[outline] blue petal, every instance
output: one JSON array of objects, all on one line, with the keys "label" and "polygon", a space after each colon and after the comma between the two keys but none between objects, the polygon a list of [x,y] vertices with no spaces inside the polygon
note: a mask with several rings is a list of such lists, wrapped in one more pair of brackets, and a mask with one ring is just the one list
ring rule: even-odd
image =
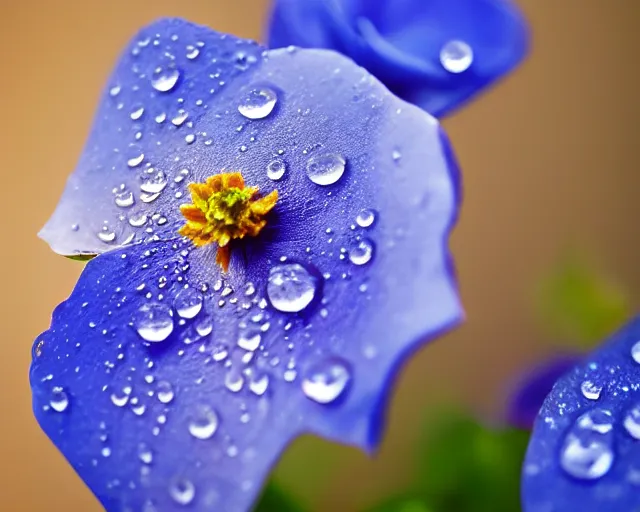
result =
[{"label": "blue petal", "polygon": [[[58,251],[96,252],[69,300],[56,309],[51,328],[36,341],[31,377],[35,412],[43,428],[107,508],[140,510],[149,499],[160,511],[180,508],[173,502],[190,498],[194,509],[207,509],[215,500],[220,511],[247,511],[265,476],[289,440],[302,432],[312,432],[371,451],[377,444],[389,385],[403,359],[426,340],[459,322],[462,316],[446,241],[457,214],[459,179],[451,149],[437,122],[422,111],[397,99],[365,71],[340,55],[322,50],[257,52],[249,68],[230,76],[225,86],[205,103],[209,107],[193,116],[197,142],[187,144],[182,126],[152,137],[142,136],[154,167],[163,171],[169,182],[154,202],[137,201],[150,219],[157,215],[167,220],[152,226],[152,232],[136,230],[136,240],[145,240],[118,248],[96,242],[95,229],[68,230],[72,217],[89,226],[103,221],[124,230],[130,223],[115,202],[110,188],[130,174],[139,194],[140,171],[127,169],[122,157],[112,157],[113,148],[126,148],[131,120],[97,124],[87,148],[90,162],[119,158],[100,170],[81,163],[44,234]],[[241,171],[249,185],[258,185],[264,193],[277,188],[280,198],[266,228],[258,237],[234,245],[229,273],[222,277],[215,263],[215,248],[194,248],[176,235],[185,181],[198,181],[223,169]],[[177,20],[163,21],[142,32],[154,35],[137,57],[150,70],[158,66],[153,57],[147,63],[144,51],[154,47],[154,39],[163,50],[179,28],[179,42],[205,41],[205,50],[224,56],[229,48],[242,48],[247,55],[251,45]],[[263,119],[247,120],[236,109],[242,99],[257,88],[267,88],[277,92],[275,109]],[[344,172],[333,184],[321,185],[307,175],[308,163],[316,158],[336,158],[344,163]],[[212,419],[212,410],[218,425],[207,439],[195,439],[188,425],[199,418]],[[194,94],[176,94],[171,105],[199,97],[187,74],[176,86]],[[287,166],[283,178],[274,182],[268,177],[267,164],[278,158]],[[122,85],[119,95],[150,83],[140,78]],[[113,76],[124,77],[132,58],[129,50]],[[157,115],[156,100],[164,95],[150,96],[144,107]],[[115,113],[108,93],[100,109]],[[180,182],[182,168],[190,173]]]},{"label": "blue petal", "polygon": [[386,0],[376,3],[359,0],[276,0],[268,29],[269,46],[273,48],[291,45],[334,49],[347,55],[366,68],[398,95],[439,117],[449,113],[496,80],[514,69],[526,55],[528,44],[528,32],[520,11],[508,0]]},{"label": "blue petal", "polygon": [[523,475],[523,503],[525,512],[558,512],[570,510],[585,512],[627,512],[640,509],[640,317],[637,317],[556,384],[544,404],[536,421],[526,458]]},{"label": "blue petal", "polygon": [[545,399],[552,389],[556,381],[576,365],[582,356],[575,354],[556,356],[536,367],[521,379],[509,400],[507,412],[507,420],[510,425],[527,430],[531,429]]}]

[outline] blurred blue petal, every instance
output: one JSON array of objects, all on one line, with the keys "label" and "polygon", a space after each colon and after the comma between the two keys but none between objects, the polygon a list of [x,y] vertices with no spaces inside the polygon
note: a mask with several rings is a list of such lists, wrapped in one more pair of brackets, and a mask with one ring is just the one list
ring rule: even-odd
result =
[{"label": "blurred blue petal", "polygon": [[507,422],[512,426],[528,430],[532,428],[544,401],[551,391],[556,381],[576,365],[583,356],[579,354],[565,354],[553,357],[539,365],[522,377],[516,386],[515,392],[511,396],[507,406]]},{"label": "blurred blue petal", "polygon": [[275,0],[268,28],[268,41],[271,48],[285,47],[291,45],[312,48],[328,48],[341,52],[371,72],[397,95],[439,117],[448,114],[482,90],[514,69],[523,60],[528,48],[528,33],[525,21],[516,6],[508,0],[384,0],[377,2],[358,0]]},{"label": "blurred blue petal", "polygon": [[[71,297],[56,309],[50,329],[35,342],[31,377],[34,411],[42,427],[108,510],[181,510],[184,502],[193,510],[248,511],[272,465],[292,438],[306,431],[374,451],[381,435],[385,399],[400,363],[425,340],[458,323],[462,317],[446,242],[458,209],[458,175],[449,145],[438,123],[426,113],[394,97],[368,73],[340,55],[320,50],[264,52],[259,46],[177,20],[163,20],[143,30],[124,53],[104,93],[89,141],[58,207],[41,235],[62,254],[99,254],[86,267]],[[223,172],[241,171],[248,185],[257,185],[264,194],[276,188],[281,196],[262,234],[233,244],[230,271],[223,275],[215,263],[215,247],[196,248],[176,235],[187,183]],[[329,153],[345,160],[344,175],[324,186],[307,176],[309,160]],[[250,120],[237,109],[255,91],[268,89],[278,98],[272,112]],[[286,312],[295,297],[269,280],[275,273],[287,281],[293,273],[311,300],[301,312]],[[284,176],[271,180],[266,167],[276,159],[286,166]]]},{"label": "blurred blue petal", "polygon": [[535,424],[523,471],[523,503],[525,512],[562,512],[572,510],[583,512],[632,512],[640,509],[640,317],[637,317],[569,373],[558,381],[545,401]]}]

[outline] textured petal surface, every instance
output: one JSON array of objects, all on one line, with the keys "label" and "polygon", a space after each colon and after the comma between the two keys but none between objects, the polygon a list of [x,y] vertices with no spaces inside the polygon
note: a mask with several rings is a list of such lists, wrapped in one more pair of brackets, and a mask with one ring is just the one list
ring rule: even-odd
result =
[{"label": "textured petal surface", "polygon": [[561,377],[575,366],[582,357],[577,354],[554,357],[538,366],[522,378],[517,384],[508,404],[507,415],[507,422],[514,427],[530,430],[533,426],[534,422],[546,398],[552,390],[553,386]]},{"label": "textured petal surface", "polygon": [[[247,70],[230,72],[223,88],[212,95],[193,124],[167,129],[166,139],[141,136],[151,166],[164,172],[168,182],[153,201],[135,202],[149,219],[167,219],[135,232],[134,243],[118,249],[95,236],[95,229],[70,231],[72,216],[88,225],[108,218],[110,228],[129,229],[130,219],[114,201],[111,188],[130,175],[137,195],[142,171],[121,160],[98,169],[81,163],[44,234],[59,252],[100,252],[87,266],[70,299],[56,309],[51,328],[36,341],[31,377],[35,413],[44,429],[108,509],[174,510],[185,500],[193,510],[247,511],[280,451],[296,434],[312,432],[372,451],[379,440],[384,400],[399,363],[420,343],[459,322],[461,315],[446,240],[457,215],[458,177],[450,148],[437,122],[421,110],[399,100],[367,72],[336,53],[319,50],[279,51],[256,55]],[[267,193],[278,189],[279,199],[259,237],[234,242],[229,274],[219,275],[213,245],[196,249],[176,236],[185,186],[222,170],[242,172],[247,184]],[[206,41],[201,50],[225,55],[224,48],[241,48],[246,55],[253,46],[176,20],[168,20],[144,30],[124,56],[114,77],[138,62],[153,70],[170,45]],[[97,160],[110,158],[114,148],[126,148],[132,121],[128,115],[111,124],[97,124],[92,137],[104,137],[105,144],[89,142],[87,151]],[[258,107],[272,110],[251,120],[237,110],[265,90]],[[199,96],[186,75],[174,100],[189,103]],[[137,76],[134,84],[121,81],[119,95],[149,87],[149,78]],[[108,92],[100,112],[120,112]],[[157,116],[155,95],[146,108]],[[140,47],[141,36],[144,50],[132,60],[131,51]],[[186,141],[184,133],[196,133],[196,141]],[[165,49],[158,53],[143,53],[156,47]],[[277,101],[269,106],[272,91]]]},{"label": "textured petal surface", "polygon": [[527,53],[528,35],[522,15],[509,0],[384,0],[378,3],[359,0],[276,0],[268,29],[269,46],[273,48],[291,45],[315,48],[329,48],[342,52],[370,71],[398,95],[437,116],[445,115],[484,88],[516,67]]},{"label": "textured petal surface", "polygon": [[636,318],[558,382],[546,400],[536,422],[528,450],[523,473],[523,504],[525,512],[560,512],[576,510],[582,512],[631,512],[640,510],[640,318]]}]

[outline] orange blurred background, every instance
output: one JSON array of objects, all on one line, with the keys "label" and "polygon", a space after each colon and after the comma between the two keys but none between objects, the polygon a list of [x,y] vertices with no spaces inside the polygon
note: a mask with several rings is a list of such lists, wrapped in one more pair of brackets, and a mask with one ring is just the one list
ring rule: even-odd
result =
[{"label": "orange blurred background", "polygon": [[[397,384],[390,411],[388,431],[380,455],[373,461],[357,451],[308,438],[299,440],[279,464],[277,478],[315,510],[351,511],[394,489],[407,478],[407,464],[427,406],[456,398],[486,414],[499,414],[510,377],[551,351],[532,316],[531,293],[536,280],[556,261],[569,244],[584,248],[631,293],[634,307],[640,297],[639,245],[640,181],[634,144],[638,142],[640,111],[637,53],[640,48],[640,2],[629,0],[519,0],[532,26],[534,41],[531,57],[518,71],[468,107],[445,121],[464,173],[465,197],[462,216],[452,242],[468,317],[467,324],[421,352],[407,366]],[[111,0],[107,2],[72,0],[0,0],[0,96],[3,194],[0,203],[3,240],[1,257],[3,355],[0,359],[0,388],[4,394],[0,430],[0,510],[99,511],[100,506],[41,432],[31,414],[28,375],[32,339],[48,327],[52,308],[69,295],[83,265],[55,255],[35,236],[54,207],[83,146],[102,86],[123,46],[140,26],[160,16],[181,16],[222,31],[259,39],[268,7],[267,0]]]}]

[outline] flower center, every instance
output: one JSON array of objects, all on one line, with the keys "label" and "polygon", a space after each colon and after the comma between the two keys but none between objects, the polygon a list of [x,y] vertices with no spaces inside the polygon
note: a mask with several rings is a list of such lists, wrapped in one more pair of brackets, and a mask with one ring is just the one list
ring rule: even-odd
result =
[{"label": "flower center", "polygon": [[191,239],[196,246],[202,246],[212,243],[219,244],[216,261],[226,273],[230,260],[229,242],[233,239],[240,239],[246,236],[257,236],[267,223],[264,217],[272,210],[278,199],[277,189],[263,197],[259,197],[257,187],[245,187],[244,180],[240,173],[224,173],[207,178],[206,183],[190,183],[189,188],[193,203],[180,205],[180,209],[187,222],[179,229],[179,234]]}]

